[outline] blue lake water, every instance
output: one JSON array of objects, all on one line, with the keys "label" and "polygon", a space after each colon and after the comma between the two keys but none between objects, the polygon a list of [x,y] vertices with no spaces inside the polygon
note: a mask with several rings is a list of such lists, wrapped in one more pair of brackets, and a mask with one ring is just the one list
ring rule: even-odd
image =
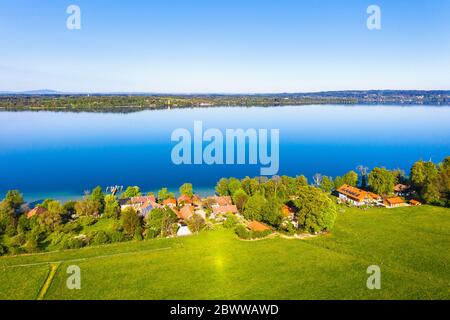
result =
[{"label": "blue lake water", "polygon": [[0,112],[0,193],[4,194],[9,189],[20,189],[29,201],[50,197],[62,199],[78,196],[98,185],[139,185],[143,191],[156,190],[164,186],[177,190],[179,185],[185,182],[192,182],[199,193],[209,192],[221,177],[260,176],[260,165],[174,165],[171,159],[171,150],[176,143],[171,142],[171,133],[178,128],[193,130],[194,120],[203,121],[204,128],[233,129],[280,129],[280,174],[294,175],[303,174],[310,177],[316,173],[333,176],[342,174],[362,164],[368,167],[383,166],[408,170],[413,162],[419,159],[439,161],[450,154],[450,108],[425,106],[330,106],[317,106],[230,108],[204,108],[145,111],[127,114],[47,112]]}]

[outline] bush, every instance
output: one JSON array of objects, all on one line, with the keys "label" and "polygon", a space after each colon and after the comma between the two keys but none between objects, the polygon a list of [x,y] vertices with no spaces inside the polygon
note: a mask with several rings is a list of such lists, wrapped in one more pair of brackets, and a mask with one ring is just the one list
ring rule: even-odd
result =
[{"label": "bush", "polygon": [[223,224],[224,227],[230,229],[235,228],[236,226],[239,222],[238,218],[233,214],[227,214],[227,217]]},{"label": "bush", "polygon": [[8,253],[8,248],[2,244],[0,244],[0,256],[5,255]]},{"label": "bush", "polygon": [[61,248],[64,249],[77,249],[82,248],[85,244],[85,242],[80,238],[76,238],[71,235],[69,236],[64,238],[61,242]]},{"label": "bush", "polygon": [[110,240],[107,233],[105,231],[101,230],[101,231],[96,232],[92,239],[90,243],[94,245],[100,245],[110,243]]},{"label": "bush", "polygon": [[109,235],[110,242],[113,243],[123,242],[125,239],[125,237],[123,233],[119,231],[112,231]]},{"label": "bush", "polygon": [[240,224],[235,228],[235,232],[238,236],[239,238],[248,240],[253,239],[258,239],[263,238],[271,234],[273,230],[268,230],[260,232],[256,232],[248,230],[244,225]]},{"label": "bush", "polygon": [[150,228],[146,229],[145,235],[145,239],[152,239],[156,238],[159,234],[158,230],[157,230],[154,228]]}]

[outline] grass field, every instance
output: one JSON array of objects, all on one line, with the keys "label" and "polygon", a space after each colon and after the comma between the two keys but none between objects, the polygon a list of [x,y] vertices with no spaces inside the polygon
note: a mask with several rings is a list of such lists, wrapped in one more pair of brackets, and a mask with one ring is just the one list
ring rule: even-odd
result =
[{"label": "grass field", "polygon": [[[132,242],[76,250],[15,257],[0,257],[0,299],[35,299],[49,272],[49,263],[62,262],[45,295],[45,299],[450,299],[450,209],[424,206],[393,209],[372,209],[365,211],[347,208],[339,214],[334,232],[330,235],[307,240],[293,240],[278,238],[255,241],[239,241],[232,231],[220,228],[193,237]],[[378,265],[381,269],[382,290],[368,290],[366,286],[367,275],[366,270],[369,265]],[[66,288],[67,268],[70,264],[81,267],[81,290],[70,290]]]}]

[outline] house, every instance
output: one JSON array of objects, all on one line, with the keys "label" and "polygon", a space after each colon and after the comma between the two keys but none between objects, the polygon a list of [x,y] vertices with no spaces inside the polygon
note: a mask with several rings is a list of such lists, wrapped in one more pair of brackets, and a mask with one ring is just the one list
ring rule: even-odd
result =
[{"label": "house", "polygon": [[410,193],[410,186],[402,184],[398,184],[394,186],[394,193],[399,196],[408,196]]},{"label": "house", "polygon": [[180,225],[179,229],[178,227],[177,236],[179,237],[188,236],[192,235],[192,233],[188,227],[189,226],[184,225]]},{"label": "house", "polygon": [[27,218],[30,219],[35,216],[39,216],[47,212],[48,210],[45,208],[41,206],[38,206],[36,207],[27,213]]},{"label": "house", "polygon": [[258,232],[262,232],[266,231],[271,230],[271,228],[264,224],[260,222],[256,221],[252,221],[247,224],[247,228],[251,230],[251,231]]},{"label": "house", "polygon": [[192,203],[195,207],[202,207],[203,203],[200,197],[199,196],[194,194],[192,198],[191,197]]},{"label": "house", "polygon": [[186,195],[181,195],[177,200],[178,204],[181,206],[186,205],[184,206],[188,206],[192,205],[192,201],[191,197],[190,197]]},{"label": "house", "polygon": [[358,188],[349,185],[343,184],[337,191],[339,197],[342,201],[350,203],[356,206],[359,206],[379,203],[382,199],[380,196],[374,193],[362,190]]},{"label": "house", "polygon": [[397,207],[406,206],[407,204],[402,198],[398,197],[392,197],[390,198],[386,198],[383,202],[384,205],[389,208],[393,208]]},{"label": "house", "polygon": [[179,218],[186,221],[190,219],[194,214],[194,209],[191,205],[187,205],[185,206],[184,206],[177,212],[176,213],[178,217]]},{"label": "house", "polygon": [[217,206],[213,207],[213,212],[214,216],[221,214],[229,214],[227,213],[237,214],[239,213],[237,208],[236,205],[225,205],[221,206]]},{"label": "house", "polygon": [[413,199],[409,201],[410,205],[415,206],[421,206],[422,204],[422,203],[414,199]]},{"label": "house", "polygon": [[285,204],[284,204],[282,208],[282,213],[284,218],[286,219],[293,220],[295,216],[295,210],[289,206]]},{"label": "house", "polygon": [[170,208],[175,208],[177,205],[177,200],[173,198],[169,198],[163,201],[163,205]]},{"label": "house", "polygon": [[134,197],[126,199],[122,199],[118,201],[121,207],[121,211],[129,207],[131,207],[141,215],[139,216],[145,217],[154,209],[162,207],[158,203],[157,205],[156,198],[153,196],[141,196],[137,197]]},{"label": "house", "polygon": [[230,196],[211,196],[206,199],[206,200],[210,202],[212,208],[216,207],[232,205],[232,200]]}]

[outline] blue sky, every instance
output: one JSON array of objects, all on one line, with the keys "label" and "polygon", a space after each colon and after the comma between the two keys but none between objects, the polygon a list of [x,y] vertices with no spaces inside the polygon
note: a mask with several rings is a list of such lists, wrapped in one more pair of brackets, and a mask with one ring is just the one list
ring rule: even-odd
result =
[{"label": "blue sky", "polygon": [[[181,93],[216,92],[298,92],[353,89],[450,89],[450,0],[408,1],[323,0],[317,1],[281,0],[229,0],[225,1],[185,0],[120,1],[88,0],[57,1],[53,0],[1,0],[0,5],[0,91],[16,91],[48,88],[63,91],[102,92],[177,92]],[[366,28],[366,8],[372,4],[380,5],[382,12],[382,30],[371,31]],[[81,30],[66,29],[67,7],[76,3],[81,9]]]}]

